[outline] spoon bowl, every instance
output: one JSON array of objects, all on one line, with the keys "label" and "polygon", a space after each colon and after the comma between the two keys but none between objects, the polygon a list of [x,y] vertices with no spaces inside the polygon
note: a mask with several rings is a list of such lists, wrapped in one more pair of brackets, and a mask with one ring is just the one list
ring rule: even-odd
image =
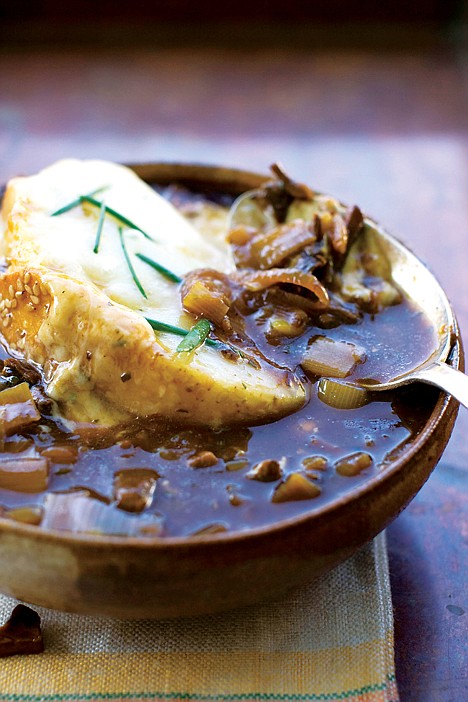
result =
[{"label": "spoon bowl", "polygon": [[445,293],[432,273],[417,257],[397,240],[368,220],[367,236],[373,236],[378,238],[379,247],[388,260],[392,271],[392,278],[406,297],[415,303],[434,331],[434,347],[428,350],[428,357],[413,367],[409,367],[395,377],[390,368],[387,372],[383,370],[382,377],[378,379],[358,379],[359,386],[374,392],[390,390],[415,382],[424,382],[435,386],[451,394],[468,408],[468,376],[450,366],[446,362],[457,339],[455,318],[450,304]]}]

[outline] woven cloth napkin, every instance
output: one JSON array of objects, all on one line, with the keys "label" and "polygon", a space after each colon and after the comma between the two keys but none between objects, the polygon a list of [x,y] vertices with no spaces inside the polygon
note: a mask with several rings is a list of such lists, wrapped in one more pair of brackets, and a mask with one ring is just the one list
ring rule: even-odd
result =
[{"label": "woven cloth napkin", "polygon": [[[46,649],[43,654],[0,659],[0,700],[11,702],[94,702],[99,700],[165,702],[249,702],[258,701],[307,702],[344,700],[348,702],[394,702],[398,700],[394,673],[392,612],[385,539],[381,535],[334,571],[276,602],[196,619],[130,622],[59,613],[35,607],[41,616]],[[0,596],[0,617],[4,622],[16,603],[13,599]]]}]

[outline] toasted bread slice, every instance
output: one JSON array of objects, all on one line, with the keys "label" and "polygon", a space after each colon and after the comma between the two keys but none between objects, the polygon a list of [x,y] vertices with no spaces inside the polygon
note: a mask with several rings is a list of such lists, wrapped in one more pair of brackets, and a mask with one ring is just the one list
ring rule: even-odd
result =
[{"label": "toasted bread slice", "polygon": [[[209,266],[227,272],[233,267],[229,251],[212,246],[170,205],[125,167],[98,161],[62,161],[29,178],[15,178],[7,187],[2,214],[6,225],[2,247],[9,267],[0,279],[0,331],[11,351],[43,367],[48,394],[57,402],[64,416],[74,420],[111,424],[137,416],[159,414],[169,418],[216,426],[234,422],[261,422],[292,412],[305,402],[305,389],[292,373],[264,363],[257,369],[245,359],[229,360],[218,350],[205,345],[192,353],[176,353],[180,339],[168,333],[155,333],[145,318],[151,318],[189,329],[196,320],[181,309],[177,285],[165,278],[135,256],[140,252],[181,275],[192,269]],[[105,198],[105,203],[134,223],[140,230],[130,228],[112,216],[105,217],[98,253],[93,253],[100,208],[84,203],[55,217],[53,212],[85,193],[105,187],[95,198]],[[122,247],[122,235],[134,270],[132,275]],[[136,286],[135,275],[144,293]]]}]

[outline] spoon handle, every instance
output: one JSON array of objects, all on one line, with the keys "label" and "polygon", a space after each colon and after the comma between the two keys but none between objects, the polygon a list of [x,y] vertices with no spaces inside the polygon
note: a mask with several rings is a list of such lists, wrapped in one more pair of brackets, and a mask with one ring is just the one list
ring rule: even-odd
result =
[{"label": "spoon handle", "polygon": [[418,371],[413,376],[414,378],[436,386],[444,390],[459,400],[468,409],[468,376],[462,372],[453,368],[445,363],[438,362],[425,369]]}]

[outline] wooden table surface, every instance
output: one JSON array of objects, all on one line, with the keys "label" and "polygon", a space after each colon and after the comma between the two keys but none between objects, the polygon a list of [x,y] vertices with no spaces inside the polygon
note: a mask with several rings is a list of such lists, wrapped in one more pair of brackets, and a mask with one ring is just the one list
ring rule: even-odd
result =
[{"label": "wooden table surface", "polygon": [[[30,173],[62,156],[96,157],[122,161],[169,160],[216,163],[265,171],[273,160],[280,160],[294,176],[361,207],[407,243],[436,273],[453,303],[467,344],[468,338],[468,72],[466,58],[461,48],[428,47],[404,52],[351,49],[311,51],[280,48],[229,50],[194,48],[134,49],[127,47],[120,49],[23,51],[4,50],[0,54],[0,183],[17,173]],[[387,530],[395,616],[397,678],[402,702],[460,702],[468,698],[466,648],[467,621],[466,560],[467,521],[466,500],[468,410],[462,409],[451,441],[436,471],[414,501]]]}]

